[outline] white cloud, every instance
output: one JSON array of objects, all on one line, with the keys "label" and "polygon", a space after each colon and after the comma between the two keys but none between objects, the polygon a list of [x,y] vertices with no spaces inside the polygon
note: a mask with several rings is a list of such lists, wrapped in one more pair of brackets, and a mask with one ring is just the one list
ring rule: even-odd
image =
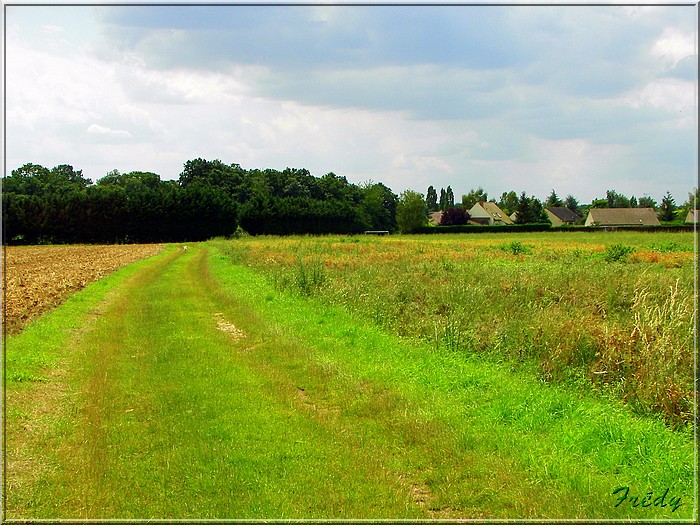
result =
[{"label": "white cloud", "polygon": [[50,24],[46,24],[41,26],[42,30],[47,33],[52,35],[61,34],[65,32],[65,29],[61,26]]},{"label": "white cloud", "polygon": [[[572,193],[584,201],[611,189],[641,193],[686,192],[695,157],[697,72],[687,64],[695,55],[695,28],[674,8],[620,9],[609,7],[411,9],[312,6],[308,8],[224,7],[205,9],[156,6],[138,8],[101,6],[98,11],[109,15],[92,19],[77,7],[69,12],[84,14],[77,24],[68,15],[54,19],[38,6],[31,9],[44,16],[11,17],[7,42],[7,157],[9,169],[31,161],[49,166],[68,161],[96,180],[111,169],[156,171],[166,178],[176,178],[186,160],[198,157],[217,158],[249,168],[305,167],[317,176],[331,171],[357,182],[369,179],[383,182],[396,191],[452,186],[456,194],[480,185],[494,194],[516,188],[545,197],[553,187],[560,194]],[[407,26],[397,27],[392,16],[398,13]]]},{"label": "white cloud", "polygon": [[684,58],[692,56],[696,54],[696,50],[695,35],[690,32],[684,32],[672,27],[666,29],[660,39],[655,42],[652,51],[653,55],[667,62],[671,67],[675,67],[678,62]]},{"label": "white cloud", "polygon": [[125,138],[129,139],[133,136],[126,130],[118,129],[114,129],[96,124],[92,123],[87,129],[87,133],[101,135],[106,135],[113,138]]},{"label": "white cloud", "polygon": [[661,78],[651,82],[622,98],[624,102],[635,108],[638,108],[646,105],[656,108],[676,112],[689,112],[696,109],[696,96],[694,83],[678,79],[670,78]]}]

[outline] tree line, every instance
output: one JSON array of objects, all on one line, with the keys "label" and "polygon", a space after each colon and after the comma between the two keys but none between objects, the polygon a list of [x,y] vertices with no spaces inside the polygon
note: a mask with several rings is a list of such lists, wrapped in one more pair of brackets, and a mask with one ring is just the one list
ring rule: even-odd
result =
[{"label": "tree line", "polygon": [[398,196],[387,186],[369,181],[358,186],[331,172],[316,178],[307,169],[287,168],[282,171],[271,169],[243,169],[240,165],[198,158],[186,161],[178,180],[162,180],[157,173],[137,171],[122,173],[114,169],[94,183],[70,165],[58,165],[50,169],[36,164],[26,164],[2,179],[3,244],[170,242],[197,241],[219,236],[230,236],[241,230],[253,234],[351,234],[369,230],[410,232],[427,224],[429,212],[442,211],[442,225],[468,224],[470,210],[478,201],[493,201],[508,215],[514,214],[516,224],[549,223],[545,207],[566,206],[584,218],[590,207],[650,207],[656,209],[662,221],[682,220],[689,209],[698,207],[698,189],[693,190],[685,204],[678,206],[668,191],[659,205],[647,195],[638,199],[607,190],[605,198],[594,199],[589,205],[583,205],[571,194],[562,199],[554,191],[543,201],[524,192],[504,192],[497,201],[482,188],[471,189],[457,204],[451,186],[437,190],[431,184],[425,195],[408,189]]},{"label": "tree line", "polygon": [[368,230],[397,231],[396,212],[398,197],[385,185],[369,181],[361,185],[350,184],[345,177],[329,173],[321,177],[314,177],[305,169],[288,168],[283,171],[268,169],[244,169],[237,165],[197,158],[186,162],[178,181],[163,180],[155,173],[137,171],[121,174],[116,169],[94,183],[70,165],[60,165],[50,169],[36,164],[26,164],[2,179],[3,242],[7,244],[78,243],[136,243],[197,241],[219,236],[230,236],[240,228],[251,234],[356,233]]}]

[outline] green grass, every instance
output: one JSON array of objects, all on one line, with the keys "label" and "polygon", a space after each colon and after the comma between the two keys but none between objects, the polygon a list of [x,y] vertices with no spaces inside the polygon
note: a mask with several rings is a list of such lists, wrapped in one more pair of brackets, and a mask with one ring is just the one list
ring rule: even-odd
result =
[{"label": "green grass", "polygon": [[[491,493],[497,511],[494,516],[603,517],[637,516],[629,513],[615,513],[604,504],[598,508],[600,501],[609,501],[609,491],[626,484],[648,491],[659,485],[682,483],[690,492],[692,485],[692,441],[689,434],[670,432],[659,420],[634,417],[621,405],[585,396],[576,391],[541,383],[534,372],[521,368],[515,375],[507,363],[499,364],[474,356],[438,351],[429,345],[408,344],[375,328],[357,328],[357,323],[341,309],[326,306],[317,301],[302,300],[271,294],[268,283],[251,272],[226,267],[220,262],[213,267],[220,273],[224,290],[252,290],[252,283],[256,283],[260,294],[267,294],[266,309],[285,333],[306,334],[304,339],[317,342],[317,361],[338,369],[338,380],[361,377],[399,395],[405,402],[410,401],[421,418],[440,429],[425,432],[441,435],[428,484],[445,498],[438,506],[462,508],[474,502],[476,487],[481,491],[495,490],[494,485],[505,485],[498,497]],[[465,468],[465,453],[475,462],[476,469]],[[338,389],[346,392],[351,387],[346,384]],[[398,404],[394,412],[402,412]]]},{"label": "green grass", "polygon": [[55,367],[57,361],[62,358],[62,351],[72,336],[81,331],[89,329],[101,313],[101,304],[109,294],[113,294],[125,281],[136,273],[145,265],[151,264],[148,260],[133,263],[118,270],[106,277],[89,285],[84,289],[70,296],[58,309],[35,320],[24,329],[21,336],[7,335],[4,355],[6,368],[5,381],[10,384],[15,383],[48,381],[45,372]]},{"label": "green grass", "polygon": [[[8,375],[34,374],[46,381],[8,382],[8,452],[6,518],[223,518],[277,519],[282,518],[573,518],[688,519],[694,517],[692,435],[670,430],[658,419],[635,416],[622,404],[540,381],[536,367],[512,365],[391,333],[338,305],[330,305],[318,294],[329,282],[314,283],[314,271],[327,277],[324,267],[288,277],[307,284],[307,293],[276,289],[274,278],[240,265],[226,243],[207,243],[141,263],[108,294],[85,295],[86,316],[62,337],[48,343],[43,361],[8,361]],[[618,505],[614,489],[628,485],[631,494],[664,493],[682,499],[679,509]],[[60,328],[63,306],[41,320]],[[8,356],[23,344],[24,334],[8,340]],[[304,263],[304,252],[291,258]]]},{"label": "green grass", "polygon": [[[665,234],[630,232],[548,232],[544,233],[425,236],[403,236],[379,239],[337,237],[309,238],[259,238],[220,243],[221,249],[239,262],[267,275],[278,289],[314,298],[326,304],[342,306],[346,311],[389,332],[453,351],[490,355],[493,359],[537,363],[541,380],[574,384],[623,400],[639,414],[660,414],[673,426],[689,425],[693,416],[693,325],[694,270],[692,233]],[[662,321],[655,312],[666,312]]]}]

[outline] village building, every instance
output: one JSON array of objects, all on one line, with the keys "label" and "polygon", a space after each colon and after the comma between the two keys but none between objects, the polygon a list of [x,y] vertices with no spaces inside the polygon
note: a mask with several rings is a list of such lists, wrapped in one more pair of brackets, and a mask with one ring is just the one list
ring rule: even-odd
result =
[{"label": "village building", "polygon": [[685,220],[686,223],[698,224],[700,221],[698,220],[699,216],[698,210],[696,209],[690,209],[688,213]]},{"label": "village building", "polygon": [[651,208],[591,208],[585,222],[585,226],[614,227],[637,226],[659,226],[660,224],[655,211]]},{"label": "village building", "polygon": [[513,224],[513,221],[494,202],[478,201],[468,212],[470,218],[470,222],[484,225],[505,224]]},{"label": "village building", "polygon": [[573,225],[581,219],[579,215],[567,207],[547,207],[545,209],[552,226]]},{"label": "village building", "polygon": [[434,211],[436,212],[431,212],[428,217],[429,224],[438,225],[440,225],[442,219],[443,211]]}]

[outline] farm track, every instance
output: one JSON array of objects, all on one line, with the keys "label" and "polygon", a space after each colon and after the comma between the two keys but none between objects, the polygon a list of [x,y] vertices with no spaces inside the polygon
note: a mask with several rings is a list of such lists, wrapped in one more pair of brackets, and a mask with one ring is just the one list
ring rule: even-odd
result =
[{"label": "farm track", "polygon": [[[296,473],[304,486],[317,481],[337,485],[340,495],[347,476],[370,484],[375,501],[366,502],[375,513],[394,505],[414,507],[403,515],[452,516],[453,510],[430,507],[430,489],[411,472],[393,473],[383,470],[378,450],[362,449],[352,436],[357,429],[336,427],[338,410],[326,407],[301,385],[304,380],[256,356],[254,352],[267,342],[238,328],[231,320],[231,305],[222,303],[223,296],[208,271],[206,249],[191,248],[189,253],[173,252],[131,277],[101,310],[101,316],[89,330],[76,332],[63,372],[50,375],[49,384],[35,387],[42,406],[34,409],[25,404],[24,420],[42,419],[49,427],[57,422],[45,414],[67,419],[54,428],[40,429],[28,422],[9,432],[9,518],[132,519],[153,517],[222,518],[222,508],[235,513],[243,492],[252,492],[248,497],[267,499],[266,489],[251,479],[239,485],[234,479],[242,474],[231,471],[230,455],[239,456],[255,463],[260,441],[267,434],[275,436],[265,453],[291,458],[285,469],[295,470],[293,455],[283,450],[305,442],[309,454],[319,456],[314,473]],[[208,401],[196,402],[203,395],[187,385],[187,380],[202,375],[211,391],[229,391],[217,417],[231,420],[219,428],[208,428]],[[319,512],[330,503],[296,494],[294,488],[275,505],[284,517]],[[193,496],[202,480],[222,471],[229,473],[222,478],[210,479],[207,488],[217,501],[208,501],[205,495],[181,515],[172,514],[176,494]],[[252,424],[254,435],[230,436],[227,447],[206,435],[212,432],[225,435]],[[36,440],[57,441],[61,443],[42,460],[27,450],[40,444]],[[321,452],[341,431],[349,436],[348,443],[335,447],[332,458]],[[278,434],[293,419],[305,431],[292,437]],[[34,483],[45,491],[35,498],[26,497],[23,491]],[[61,510],[41,505],[42,500],[61,500]],[[186,316],[168,307],[178,301],[185,305]],[[182,428],[181,419],[200,419],[191,429]],[[156,478],[154,485],[138,480],[139,475]],[[264,407],[253,409],[247,405],[252,397]],[[215,340],[214,348],[199,343],[206,340]],[[176,398],[189,408],[173,407]],[[341,505],[346,495],[329,505]],[[159,349],[149,355],[143,348]],[[270,481],[288,485],[287,479]],[[342,515],[343,509],[336,508],[335,515]],[[118,443],[126,432],[126,443]],[[200,455],[208,458],[197,464]],[[183,433],[190,439],[183,444]]]},{"label": "farm track", "polygon": [[[541,463],[539,452],[556,456],[563,445],[547,434],[536,437],[511,423],[531,403],[547,403],[529,390],[525,402],[498,398],[507,382],[455,371],[454,379],[461,385],[481,385],[478,389],[441,392],[436,382],[418,383],[415,377],[398,376],[392,385],[364,375],[362,367],[400,371],[400,356],[372,355],[372,346],[360,348],[364,336],[358,324],[342,329],[343,341],[324,341],[316,348],[282,320],[290,305],[252,286],[242,285],[234,292],[214,276],[205,244],[186,251],[174,250],[143,267],[107,298],[91,326],[73,333],[60,363],[61,373],[27,389],[38,403],[23,402],[22,426],[8,428],[8,518],[122,519],[287,518],[468,518],[609,516],[604,500],[617,480],[603,479],[604,491],[593,492],[591,482],[610,474],[599,469],[587,477],[586,498],[576,498],[584,481],[567,477],[563,466],[554,476],[531,473],[515,456],[529,446],[534,462]],[[477,405],[487,402],[504,405],[496,420],[485,420]],[[452,403],[460,415],[451,425],[438,414]],[[420,370],[419,379],[453,372],[438,367]],[[332,318],[307,319],[324,338],[323,324]],[[410,397],[398,387],[405,382],[421,395]],[[562,458],[579,454],[572,440]],[[622,472],[622,481],[631,484],[639,475]],[[10,402],[22,396],[22,389],[12,389]],[[253,303],[266,303],[267,309],[250,309]],[[231,278],[238,281],[248,275],[242,271]],[[612,436],[611,451],[620,445]],[[581,461],[594,461],[594,457],[583,455]],[[578,417],[575,407],[565,413]],[[405,372],[416,375],[408,363]]]},{"label": "farm track", "polygon": [[5,328],[8,334],[19,333],[29,321],[58,306],[70,295],[125,265],[157,254],[163,249],[163,245],[155,244],[146,245],[92,245],[3,247],[4,268],[3,273]]}]

